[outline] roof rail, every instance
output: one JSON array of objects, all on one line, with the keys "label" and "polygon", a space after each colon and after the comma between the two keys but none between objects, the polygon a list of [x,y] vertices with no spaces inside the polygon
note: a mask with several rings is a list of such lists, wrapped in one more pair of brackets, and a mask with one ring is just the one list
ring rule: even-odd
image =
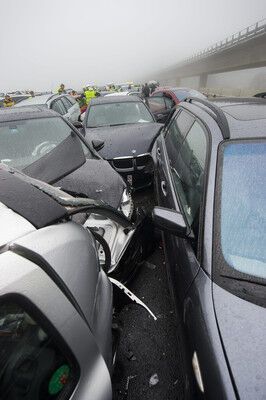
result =
[{"label": "roof rail", "polygon": [[213,112],[215,116],[214,118],[218,125],[222,133],[222,135],[225,140],[230,138],[230,131],[227,119],[224,113],[220,107],[219,107],[207,100],[195,97],[188,97],[183,101],[191,103],[194,102],[200,103],[207,107]]}]

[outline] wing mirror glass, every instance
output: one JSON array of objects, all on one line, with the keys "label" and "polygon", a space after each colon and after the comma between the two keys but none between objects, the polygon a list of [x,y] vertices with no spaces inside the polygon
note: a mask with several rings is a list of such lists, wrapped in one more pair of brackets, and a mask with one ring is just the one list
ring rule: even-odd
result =
[{"label": "wing mirror glass", "polygon": [[101,150],[104,146],[104,141],[96,139],[94,139],[93,141],[92,139],[92,144],[93,148],[97,151]]},{"label": "wing mirror glass", "polygon": [[152,219],[155,226],[166,233],[170,233],[176,236],[185,238],[189,236],[189,231],[187,227],[186,223],[182,214],[176,211],[169,209],[161,207],[154,207],[152,214]]}]

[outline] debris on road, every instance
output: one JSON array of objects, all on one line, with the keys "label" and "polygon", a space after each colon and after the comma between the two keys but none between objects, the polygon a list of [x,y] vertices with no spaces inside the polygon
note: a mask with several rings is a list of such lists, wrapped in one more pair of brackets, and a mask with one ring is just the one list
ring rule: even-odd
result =
[{"label": "debris on road", "polygon": [[158,374],[156,373],[154,374],[150,377],[149,384],[150,387],[157,385],[159,382]]},{"label": "debris on road", "polygon": [[135,361],[137,359],[133,352],[131,351],[129,351],[127,355],[128,356],[126,356],[129,361]]},{"label": "debris on road", "polygon": [[146,260],[145,265],[146,267],[152,270],[155,270],[156,269],[156,265],[148,262]]},{"label": "debris on road", "polygon": [[134,302],[140,305],[144,308],[145,308],[148,313],[152,316],[155,321],[158,319],[145,303],[141,300],[135,295],[124,285],[120,282],[113,278],[109,277],[109,280],[116,286],[121,290]]}]

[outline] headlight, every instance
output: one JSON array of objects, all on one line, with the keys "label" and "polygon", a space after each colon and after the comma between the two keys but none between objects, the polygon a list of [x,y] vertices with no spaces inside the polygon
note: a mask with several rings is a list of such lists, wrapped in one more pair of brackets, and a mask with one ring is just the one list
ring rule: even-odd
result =
[{"label": "headlight", "polygon": [[133,211],[133,202],[130,194],[127,189],[125,189],[122,196],[120,208],[123,213],[126,217],[130,219],[132,215]]}]

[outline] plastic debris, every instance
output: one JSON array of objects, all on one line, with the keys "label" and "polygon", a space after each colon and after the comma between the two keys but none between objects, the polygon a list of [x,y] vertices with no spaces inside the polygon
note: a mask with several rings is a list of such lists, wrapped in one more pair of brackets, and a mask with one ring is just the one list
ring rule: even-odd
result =
[{"label": "plastic debris", "polygon": [[159,382],[158,374],[156,373],[154,374],[150,377],[149,384],[150,387],[157,385]]},{"label": "plastic debris", "polygon": [[135,361],[137,359],[133,352],[131,351],[129,351],[127,355],[128,356],[126,356],[129,361]]},{"label": "plastic debris", "polygon": [[152,270],[155,270],[156,269],[156,265],[152,264],[153,263],[146,262],[145,265],[146,267]]},{"label": "plastic debris", "polygon": [[109,280],[116,286],[121,290],[134,302],[145,308],[148,313],[152,316],[155,321],[157,320],[157,318],[154,314],[148,307],[145,303],[144,303],[125,286],[120,282],[113,278],[109,277]]},{"label": "plastic debris", "polygon": [[129,384],[131,380],[137,377],[137,375],[133,375],[135,376],[128,376],[127,379],[126,386],[125,390],[128,391],[129,387]]}]

